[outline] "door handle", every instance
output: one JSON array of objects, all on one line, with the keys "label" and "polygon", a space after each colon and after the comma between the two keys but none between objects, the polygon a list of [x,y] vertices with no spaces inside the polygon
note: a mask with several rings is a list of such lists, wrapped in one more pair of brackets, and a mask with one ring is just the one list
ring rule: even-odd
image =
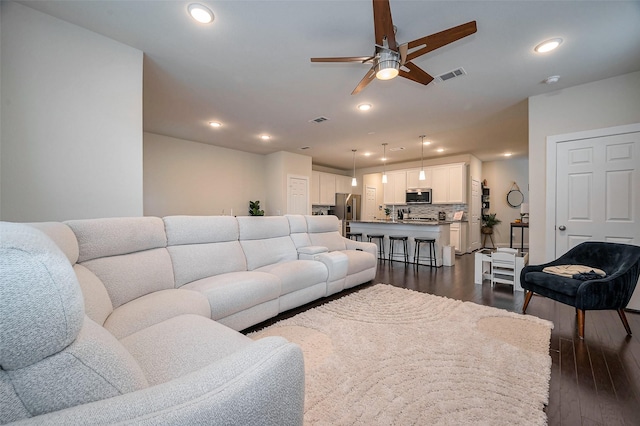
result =
[{"label": "door handle", "polygon": [[567,228],[563,225],[561,225],[557,228],[561,231],[565,231],[566,229]]}]

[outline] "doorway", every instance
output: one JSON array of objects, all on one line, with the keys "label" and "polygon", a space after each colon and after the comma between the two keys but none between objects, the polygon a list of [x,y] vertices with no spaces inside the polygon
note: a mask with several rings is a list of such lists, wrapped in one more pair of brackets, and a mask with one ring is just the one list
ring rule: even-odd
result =
[{"label": "doorway", "polygon": [[364,220],[374,220],[376,215],[377,209],[377,188],[370,186],[366,186],[365,193],[365,205],[364,214],[362,218]]},{"label": "doorway", "polygon": [[308,195],[309,189],[309,178],[306,176],[301,176],[287,175],[287,214],[299,214],[304,215],[309,214],[309,199]]}]

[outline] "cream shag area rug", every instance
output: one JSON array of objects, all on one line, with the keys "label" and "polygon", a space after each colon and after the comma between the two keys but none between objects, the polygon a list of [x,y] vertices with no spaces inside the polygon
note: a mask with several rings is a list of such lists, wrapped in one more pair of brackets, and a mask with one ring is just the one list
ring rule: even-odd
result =
[{"label": "cream shag area rug", "polygon": [[305,425],[545,425],[547,420],[543,409],[548,400],[551,360],[549,354],[549,345],[552,323],[532,316],[525,316],[468,302],[463,302],[382,284],[378,284],[302,313],[250,335],[254,339],[274,335],[282,336],[300,345],[304,353],[306,377]]}]

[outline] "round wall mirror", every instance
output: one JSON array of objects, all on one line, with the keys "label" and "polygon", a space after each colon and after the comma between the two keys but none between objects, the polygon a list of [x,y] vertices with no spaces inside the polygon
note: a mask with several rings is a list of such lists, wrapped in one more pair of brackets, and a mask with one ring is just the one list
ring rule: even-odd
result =
[{"label": "round wall mirror", "polygon": [[512,207],[518,207],[522,204],[524,200],[524,196],[522,192],[518,189],[513,189],[508,192],[507,196],[507,200],[508,204]]}]

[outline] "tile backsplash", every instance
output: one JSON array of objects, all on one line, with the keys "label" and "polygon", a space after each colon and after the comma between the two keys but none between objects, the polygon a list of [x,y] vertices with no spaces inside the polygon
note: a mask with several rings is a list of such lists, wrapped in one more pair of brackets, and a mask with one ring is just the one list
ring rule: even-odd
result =
[{"label": "tile backsplash", "polygon": [[[404,210],[404,212],[410,212],[410,217],[433,218],[438,218],[438,212],[445,212],[447,216],[447,220],[452,220],[455,212],[460,211],[464,211],[462,220],[468,220],[468,204],[416,204],[414,205],[396,205],[395,208],[396,212],[400,209]],[[383,211],[381,215],[384,215]]]}]

